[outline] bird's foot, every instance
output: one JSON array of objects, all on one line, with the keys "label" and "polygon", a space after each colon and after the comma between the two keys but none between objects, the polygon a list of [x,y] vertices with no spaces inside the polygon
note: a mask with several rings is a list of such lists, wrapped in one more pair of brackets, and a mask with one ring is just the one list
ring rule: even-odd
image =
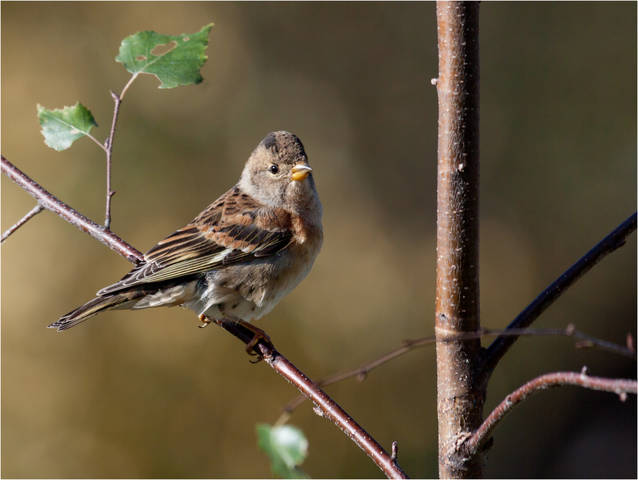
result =
[{"label": "bird's foot", "polygon": [[198,316],[199,320],[203,323],[200,325],[198,325],[199,328],[203,328],[207,327],[210,323],[213,323],[213,321],[204,314],[203,313]]},{"label": "bird's foot", "polygon": [[245,321],[241,320],[239,322],[242,326],[248,330],[253,333],[253,338],[246,345],[246,352],[250,355],[256,357],[251,363],[257,363],[263,360],[263,356],[255,348],[258,343],[262,342],[271,347],[274,348],[271,340],[267,333],[263,330]]}]

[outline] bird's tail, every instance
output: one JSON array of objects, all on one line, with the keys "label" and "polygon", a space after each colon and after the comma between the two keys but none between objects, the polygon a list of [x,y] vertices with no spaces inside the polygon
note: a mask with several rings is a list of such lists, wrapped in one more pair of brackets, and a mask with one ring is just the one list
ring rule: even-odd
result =
[{"label": "bird's tail", "polygon": [[135,292],[128,291],[104,296],[99,296],[63,316],[58,320],[47,327],[54,328],[60,331],[68,329],[86,320],[101,311],[117,307],[136,298]]}]

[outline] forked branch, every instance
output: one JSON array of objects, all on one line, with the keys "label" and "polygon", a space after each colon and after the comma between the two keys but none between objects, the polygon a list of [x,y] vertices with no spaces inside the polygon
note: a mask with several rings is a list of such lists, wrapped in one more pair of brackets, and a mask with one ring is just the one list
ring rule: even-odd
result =
[{"label": "forked branch", "polygon": [[68,205],[58,199],[21,171],[2,155],[1,160],[1,171],[28,193],[33,196],[42,207],[56,214],[79,229],[107,246],[135,264],[142,260],[144,255],[113,233],[84,216]]}]

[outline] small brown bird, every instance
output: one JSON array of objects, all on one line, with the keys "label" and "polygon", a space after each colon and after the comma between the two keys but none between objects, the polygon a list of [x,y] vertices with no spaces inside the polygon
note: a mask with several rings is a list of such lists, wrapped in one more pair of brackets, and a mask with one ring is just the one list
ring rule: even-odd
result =
[{"label": "small brown bird", "polygon": [[295,135],[284,131],[269,133],[251,154],[237,184],[200,213],[193,221],[158,243],[144,255],[144,260],[119,281],[98,291],[96,298],[68,313],[49,326],[59,331],[68,329],[105,309],[138,309],[162,306],[185,306],[195,311],[204,323],[225,318],[245,323],[257,319],[266,314],[308,274],[322,244],[322,209],[303,145]]}]

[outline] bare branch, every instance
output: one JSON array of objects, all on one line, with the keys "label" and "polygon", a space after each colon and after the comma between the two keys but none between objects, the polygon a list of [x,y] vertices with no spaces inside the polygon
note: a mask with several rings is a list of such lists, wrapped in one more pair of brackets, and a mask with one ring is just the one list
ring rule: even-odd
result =
[{"label": "bare branch", "polygon": [[[392,456],[332,399],[303,373],[275,349],[271,343],[261,340],[253,346],[255,336],[253,332],[241,324],[227,319],[214,322],[243,342],[257,354],[261,357],[280,375],[295,386],[300,392],[313,402],[317,414],[330,420],[337,426],[358,446],[363,450],[388,478],[409,478],[396,462],[396,455]],[[392,451],[397,451],[395,446]]]},{"label": "bare branch", "polygon": [[[623,245],[626,241],[626,237],[636,229],[636,211],[581,258],[551,284],[509,324],[508,329],[517,329],[527,327],[533,323],[538,317],[572,285],[603,258]],[[497,364],[517,339],[517,336],[500,336],[490,345],[485,353],[482,370],[483,384],[486,383]]]},{"label": "bare branch", "polygon": [[[352,378],[356,378],[360,381],[365,380],[371,371],[411,351],[440,342],[452,342],[480,338],[487,336],[557,336],[572,337],[579,340],[576,344],[576,348],[591,347],[596,347],[636,360],[636,352],[630,344],[624,346],[611,342],[593,337],[576,329],[573,324],[569,324],[565,329],[494,329],[484,328],[476,332],[466,332],[452,336],[442,337],[430,336],[404,340],[400,346],[375,359],[355,368],[336,373],[316,382],[317,386],[323,387]],[[286,422],[294,410],[305,401],[304,395],[298,395],[283,407],[283,412],[276,424],[282,424]],[[632,338],[629,333],[627,338]]]},{"label": "bare branch", "polygon": [[2,234],[0,241],[0,243],[4,242],[7,238],[28,221],[44,209],[39,203],[31,210],[21,219],[15,224]]},{"label": "bare branch", "polygon": [[35,198],[42,207],[56,214],[65,220],[104,244],[130,261],[135,264],[139,263],[143,259],[143,255],[137,250],[110,231],[105,229],[58,199],[21,171],[3,156],[1,156],[1,167],[4,174]]},{"label": "bare branch", "polygon": [[534,393],[551,387],[571,385],[601,391],[611,392],[619,395],[621,401],[625,400],[627,394],[637,394],[638,383],[634,380],[628,379],[613,379],[587,376],[584,368],[582,373],[572,372],[555,372],[540,376],[528,382],[507,396],[489,415],[478,429],[463,442],[462,449],[462,455],[472,455],[479,451],[489,438],[494,428],[514,406],[527,398]]}]

